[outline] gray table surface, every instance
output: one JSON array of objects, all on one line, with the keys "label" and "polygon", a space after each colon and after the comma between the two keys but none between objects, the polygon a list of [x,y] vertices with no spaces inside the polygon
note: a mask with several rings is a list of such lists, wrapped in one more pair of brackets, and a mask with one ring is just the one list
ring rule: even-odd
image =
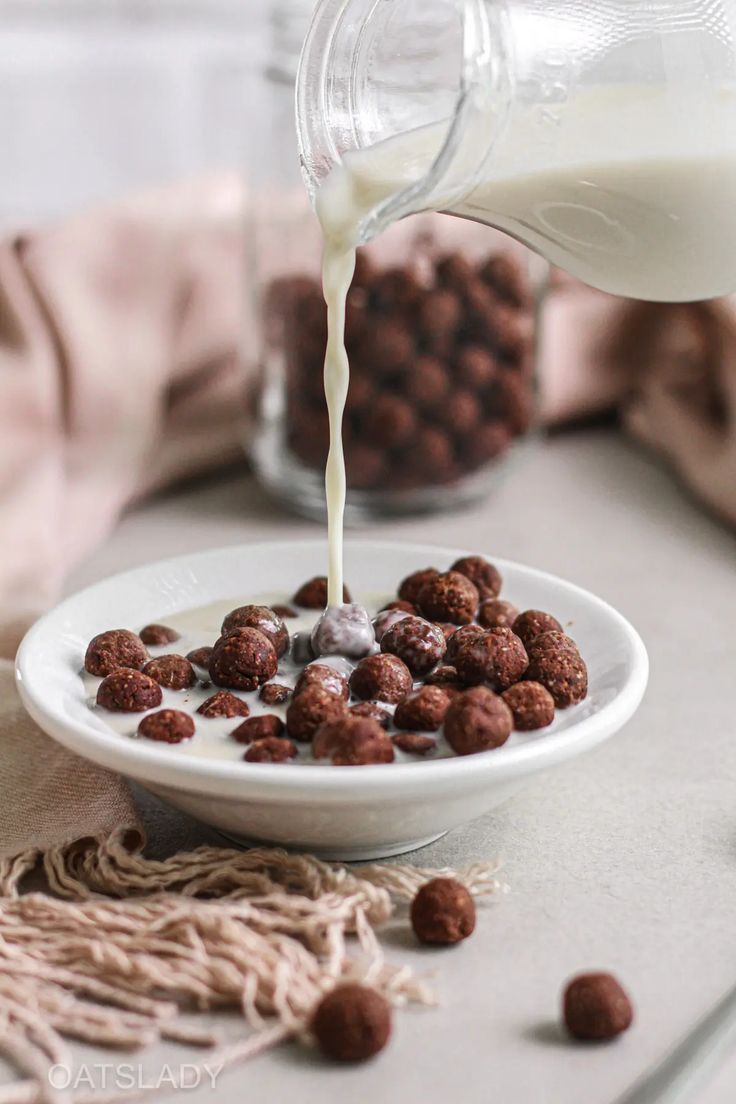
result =
[{"label": "gray table surface", "polygon": [[[587,586],[619,608],[640,630],[651,654],[652,675],[644,705],[625,731],[601,749],[534,783],[514,801],[411,856],[423,865],[462,865],[482,857],[502,857],[510,892],[482,911],[474,938],[448,953],[421,953],[398,927],[387,932],[388,953],[434,975],[442,1007],[398,1013],[394,1044],[375,1064],[355,1070],[333,1069],[295,1047],[284,1047],[218,1079],[214,1094],[206,1087],[186,1093],[186,1100],[275,1104],[290,1100],[441,1104],[460,1098],[466,1104],[607,1104],[672,1046],[736,978],[736,733],[734,729],[736,590],[735,536],[701,513],[663,470],[613,432],[597,430],[556,438],[525,459],[487,504],[458,515],[376,524],[375,536],[458,545],[540,566]],[[233,474],[147,503],[129,514],[110,539],[70,579],[69,590],[121,569],[155,558],[220,544],[321,534],[321,527],[286,516],[243,474]],[[636,1026],[613,1045],[589,1048],[566,1044],[556,1026],[560,989],[567,975],[586,968],[611,968],[627,983],[636,1002]],[[207,830],[141,797],[153,844],[160,853],[214,838]],[[736,1096],[736,1053],[697,1099],[704,1104],[732,1104]],[[145,1063],[151,1069],[181,1053],[164,1048]],[[86,1052],[87,1060],[116,1062],[115,1056]]]}]

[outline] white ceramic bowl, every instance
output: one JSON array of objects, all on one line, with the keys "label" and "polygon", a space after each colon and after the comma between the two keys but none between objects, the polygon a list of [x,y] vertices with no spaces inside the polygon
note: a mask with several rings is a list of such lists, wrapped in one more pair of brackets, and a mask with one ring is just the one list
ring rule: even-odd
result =
[{"label": "white ceramic bowl", "polygon": [[[160,562],[115,576],[71,597],[41,619],[26,635],[17,657],[17,684],[27,710],[47,733],[74,752],[137,781],[174,806],[239,839],[266,841],[334,858],[355,859],[392,855],[418,847],[503,802],[531,776],[575,757],[615,734],[633,714],[643,697],[648,675],[648,659],[643,643],[631,625],[606,603],[569,582],[489,555],[505,577],[503,593],[519,607],[548,609],[570,628],[589,666],[590,694],[584,703],[558,714],[552,727],[537,733],[515,734],[503,748],[472,756],[356,768],[281,764],[271,765],[205,759],[111,732],[100,715],[89,709],[80,673],[87,643],[94,634],[112,627],[134,627],[223,599],[281,591],[290,595],[305,578],[324,572],[326,552],[323,542],[288,542],[223,548]],[[467,550],[355,540],[346,547],[346,576],[355,596],[385,594],[388,601],[402,576],[430,563],[443,570]]]}]

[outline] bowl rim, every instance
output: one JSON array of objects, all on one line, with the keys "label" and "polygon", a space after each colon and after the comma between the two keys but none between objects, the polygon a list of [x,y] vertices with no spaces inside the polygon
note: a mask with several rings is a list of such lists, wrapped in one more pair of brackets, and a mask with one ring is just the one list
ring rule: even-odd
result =
[{"label": "bowl rim", "polygon": [[[271,791],[308,791],[314,796],[336,799],[377,794],[389,786],[409,783],[432,792],[444,781],[460,781],[481,773],[497,782],[554,765],[597,745],[621,728],[635,712],[644,695],[649,676],[649,661],[644,642],[629,621],[608,603],[585,588],[546,571],[485,553],[425,543],[364,539],[345,541],[346,552],[354,554],[378,551],[456,559],[469,554],[485,555],[504,573],[510,570],[563,589],[603,614],[625,642],[629,655],[630,672],[616,696],[596,711],[563,730],[531,742],[468,755],[415,762],[367,765],[353,770],[326,765],[282,764],[256,764],[181,754],[171,757],[166,748],[104,733],[71,719],[40,693],[35,676],[36,648],[56,622],[73,612],[78,602],[89,602],[122,579],[131,582],[155,572],[195,568],[221,555],[266,555],[277,547],[295,553],[326,549],[326,541],[306,539],[256,542],[221,546],[154,561],[113,574],[72,594],[41,617],[26,633],[16,655],[15,671],[17,687],[26,710],[45,732],[71,750],[121,774],[196,793],[232,793],[234,781],[248,790],[254,782],[264,801]],[[162,774],[170,776],[161,784]]]}]

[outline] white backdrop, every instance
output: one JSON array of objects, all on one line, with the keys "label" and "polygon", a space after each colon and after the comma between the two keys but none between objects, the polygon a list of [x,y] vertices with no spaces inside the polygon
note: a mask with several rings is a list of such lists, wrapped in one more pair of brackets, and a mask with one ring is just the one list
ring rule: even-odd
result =
[{"label": "white backdrop", "polygon": [[182,175],[244,164],[248,151],[248,112],[253,110],[254,75],[268,60],[270,50],[267,23],[271,0],[0,0],[0,223],[17,225],[53,218],[81,206]]}]

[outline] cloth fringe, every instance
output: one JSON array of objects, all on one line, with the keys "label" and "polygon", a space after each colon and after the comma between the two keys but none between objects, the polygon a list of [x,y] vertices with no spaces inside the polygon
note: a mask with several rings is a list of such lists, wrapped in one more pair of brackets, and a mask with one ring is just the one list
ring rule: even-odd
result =
[{"label": "cloth fringe", "polygon": [[[395,1005],[433,1002],[433,993],[407,968],[387,963],[375,931],[430,878],[444,873],[460,879],[474,895],[492,895],[501,889],[495,864],[480,863],[459,874],[399,865],[366,865],[352,870],[277,849],[256,848],[244,851],[203,847],[160,861],[144,858],[141,834],[131,829],[99,839],[90,838],[40,854],[30,850],[0,864],[0,1051],[25,1077],[0,1089],[0,1104],[110,1104],[119,1098],[131,1101],[152,1095],[152,1089],[69,1092],[54,1088],[48,1073],[53,1066],[74,1067],[65,1039],[133,1051],[161,1040],[208,1047],[207,1067],[225,1067],[245,1060],[289,1038],[306,1036],[311,1011],[322,995],[341,980],[359,980],[378,988]],[[241,1013],[247,1029],[242,1040],[226,1044],[184,1014],[231,1008]],[[41,861],[51,893],[18,893],[21,879]]]}]

